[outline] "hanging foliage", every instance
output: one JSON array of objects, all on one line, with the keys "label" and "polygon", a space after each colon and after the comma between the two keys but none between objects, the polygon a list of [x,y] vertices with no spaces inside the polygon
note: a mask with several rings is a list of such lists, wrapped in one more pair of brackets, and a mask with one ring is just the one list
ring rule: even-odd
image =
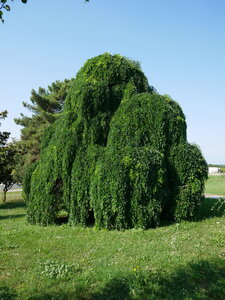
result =
[{"label": "hanging foliage", "polygon": [[28,209],[28,219],[30,223],[36,223],[47,225],[56,222],[62,211],[66,214],[71,224],[87,226],[91,224],[101,228],[115,228],[120,229],[137,227],[148,228],[158,225],[162,219],[167,218],[178,220],[186,219],[195,216],[207,174],[207,165],[198,148],[187,143],[186,136],[186,124],[184,115],[178,104],[167,96],[161,96],[150,86],[138,63],[121,56],[106,53],[87,61],[83,68],[79,71],[66,99],[62,116],[47,129],[42,140],[42,148],[39,162],[28,170],[24,183],[24,188]]}]

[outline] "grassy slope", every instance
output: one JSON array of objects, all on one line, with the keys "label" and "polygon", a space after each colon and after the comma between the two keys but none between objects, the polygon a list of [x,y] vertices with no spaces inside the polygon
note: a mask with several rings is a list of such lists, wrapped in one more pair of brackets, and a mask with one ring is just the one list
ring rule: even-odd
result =
[{"label": "grassy slope", "polygon": [[[1,234],[0,245],[0,299],[58,299],[116,299],[218,299],[225,299],[225,217],[216,217],[196,222],[185,222],[146,231],[138,230],[129,230],[122,232],[114,231],[96,230],[92,228],[74,228],[67,225],[43,227],[27,225],[25,217],[25,205],[18,201],[4,205],[0,205],[0,230]],[[206,200],[202,207],[201,216],[213,213],[209,210],[210,200]]]},{"label": "grassy slope", "polygon": [[225,175],[221,175],[217,176],[210,175],[206,183],[205,193],[210,194],[212,194],[225,195]]}]

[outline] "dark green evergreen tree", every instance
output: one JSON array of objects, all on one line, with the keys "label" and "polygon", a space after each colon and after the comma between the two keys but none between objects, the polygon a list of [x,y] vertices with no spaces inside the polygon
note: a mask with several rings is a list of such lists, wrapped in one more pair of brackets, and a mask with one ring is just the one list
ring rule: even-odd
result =
[{"label": "dark green evergreen tree", "polygon": [[26,174],[24,184],[25,195],[28,206],[28,219],[30,223],[37,223],[45,225],[56,222],[62,210],[67,213],[70,224],[86,225],[95,223],[96,227],[115,228],[121,229],[134,227],[149,228],[158,225],[162,219],[182,220],[192,217],[196,214],[207,175],[207,165],[199,149],[195,146],[188,144],[186,137],[186,124],[184,115],[178,104],[167,96],[159,96],[149,84],[138,63],[121,56],[106,53],[87,61],[83,68],[79,71],[67,96],[63,113],[58,120],[49,126],[43,137],[40,159],[35,165],[31,165]]},{"label": "dark green evergreen tree", "polygon": [[63,110],[64,102],[73,79],[69,80],[59,81],[54,82],[46,89],[40,87],[38,91],[32,90],[30,99],[31,103],[23,102],[23,106],[29,110],[32,116],[27,116],[21,113],[21,117],[14,119],[15,123],[23,127],[21,130],[21,140],[17,142],[17,146],[21,154],[21,158],[18,162],[16,167],[18,178],[22,179],[25,169],[32,163],[39,159],[40,149],[41,140],[46,128],[51,124],[57,119],[58,119]]}]

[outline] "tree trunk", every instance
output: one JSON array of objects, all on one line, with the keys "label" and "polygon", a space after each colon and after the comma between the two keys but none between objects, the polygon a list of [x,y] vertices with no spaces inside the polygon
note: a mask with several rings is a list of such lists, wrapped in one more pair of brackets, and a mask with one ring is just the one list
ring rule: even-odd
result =
[{"label": "tree trunk", "polygon": [[6,202],[6,193],[7,193],[4,189],[3,194],[3,204],[7,203]]}]

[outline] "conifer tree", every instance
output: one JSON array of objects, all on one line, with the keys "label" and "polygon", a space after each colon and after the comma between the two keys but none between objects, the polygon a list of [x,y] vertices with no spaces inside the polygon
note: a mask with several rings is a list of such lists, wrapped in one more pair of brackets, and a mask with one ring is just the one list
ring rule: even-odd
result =
[{"label": "conifer tree", "polygon": [[69,80],[65,79],[67,80],[62,81],[58,81],[54,82],[46,89],[40,87],[38,91],[32,90],[30,99],[31,103],[23,102],[23,106],[28,109],[32,116],[27,116],[21,113],[21,117],[14,119],[15,123],[23,127],[21,130],[21,140],[16,144],[20,150],[22,157],[18,162],[16,167],[18,176],[22,181],[23,174],[25,169],[32,163],[38,160],[40,151],[41,140],[46,128],[55,121],[59,117],[63,110],[64,102],[73,79]]}]

